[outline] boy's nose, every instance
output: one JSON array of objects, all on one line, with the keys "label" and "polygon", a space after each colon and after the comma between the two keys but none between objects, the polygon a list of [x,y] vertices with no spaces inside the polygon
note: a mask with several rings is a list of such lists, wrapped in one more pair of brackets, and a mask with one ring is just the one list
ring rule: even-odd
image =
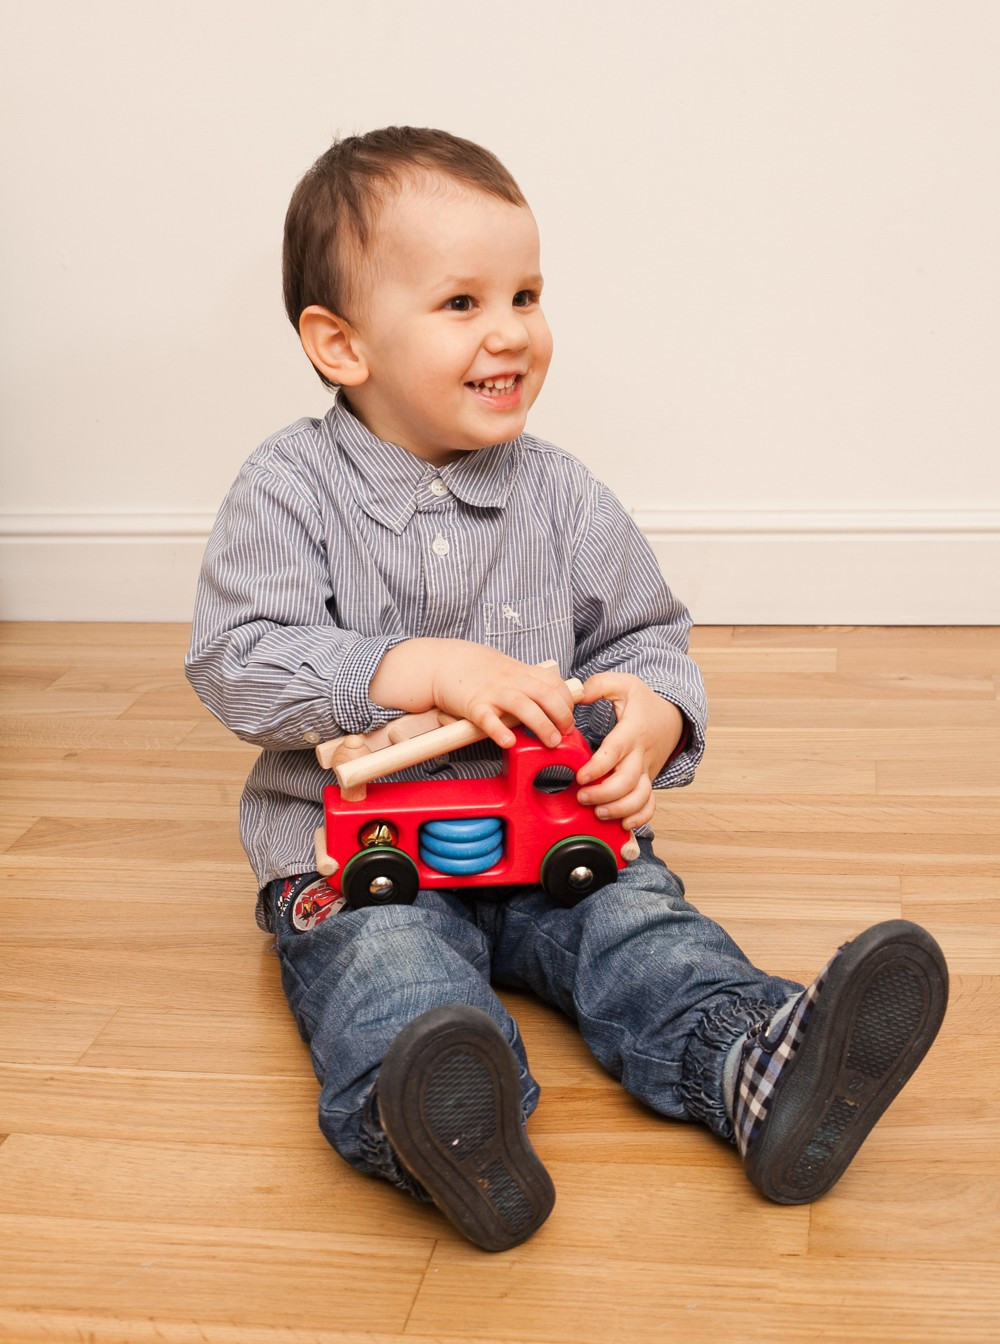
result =
[{"label": "boy's nose", "polygon": [[490,354],[497,354],[502,352],[523,350],[529,343],[528,329],[522,319],[512,312],[508,312],[494,320],[484,341],[484,347]]}]

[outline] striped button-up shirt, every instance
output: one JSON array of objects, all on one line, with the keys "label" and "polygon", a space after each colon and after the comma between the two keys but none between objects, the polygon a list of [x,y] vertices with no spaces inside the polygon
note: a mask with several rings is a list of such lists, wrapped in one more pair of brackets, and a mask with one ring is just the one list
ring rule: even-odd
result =
[{"label": "striped button-up shirt", "polygon": [[[616,498],[573,456],[528,434],[437,467],[371,435],[340,399],[322,420],[303,419],[263,443],[247,462],[223,503],[204,558],[187,669],[189,679],[206,706],[238,736],[263,748],[246,784],[240,811],[242,841],[260,884],[314,867],[313,836],[322,819],[321,790],[331,777],[316,762],[313,745],[343,733],[366,733],[398,715],[369,699],[370,681],[387,649],[414,637],[459,637],[494,647],[529,664],[555,658],[565,678],[614,669],[633,673],[679,707],[687,721],[686,743],[655,781],[657,788],[688,783],[703,750],[706,709],[701,673],[686,653],[690,618],[663,581],[648,545]],[[489,741],[410,770],[399,777],[478,777],[498,771],[498,751]],[[615,723],[611,704],[603,701],[576,709],[576,724],[594,746]]]}]

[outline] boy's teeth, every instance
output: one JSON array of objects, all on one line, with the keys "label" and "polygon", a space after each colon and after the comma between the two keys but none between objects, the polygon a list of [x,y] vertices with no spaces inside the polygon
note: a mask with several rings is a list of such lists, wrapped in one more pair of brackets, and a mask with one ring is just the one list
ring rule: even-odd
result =
[{"label": "boy's teeth", "polygon": [[516,374],[502,379],[497,379],[491,378],[479,381],[474,384],[476,388],[482,391],[508,391],[512,390],[516,383]]}]

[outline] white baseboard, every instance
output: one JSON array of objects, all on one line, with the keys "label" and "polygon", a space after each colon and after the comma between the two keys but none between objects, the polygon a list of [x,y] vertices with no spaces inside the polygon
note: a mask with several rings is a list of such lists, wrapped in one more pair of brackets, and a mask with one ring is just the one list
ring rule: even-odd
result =
[{"label": "white baseboard", "polygon": [[666,578],[690,608],[697,624],[1000,625],[1000,509],[937,510],[713,511],[649,509],[634,511],[635,520],[650,542]]},{"label": "white baseboard", "polygon": [[[674,591],[689,605],[697,624],[1000,624],[1000,510],[798,511],[650,509],[633,512]],[[199,565],[213,520],[209,514],[38,514],[0,514],[1,620],[185,621],[190,619]]]},{"label": "white baseboard", "polygon": [[116,514],[84,513],[0,514],[0,619],[10,620],[175,622],[191,619],[200,564],[214,519],[211,514]]}]

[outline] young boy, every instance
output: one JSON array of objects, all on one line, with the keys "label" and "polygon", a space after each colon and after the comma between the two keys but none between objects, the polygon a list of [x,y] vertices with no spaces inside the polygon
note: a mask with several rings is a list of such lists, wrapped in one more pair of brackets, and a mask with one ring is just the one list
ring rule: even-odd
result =
[{"label": "young boy", "polygon": [[[524,1132],[539,1097],[517,1028],[490,983],[534,991],[575,1021],[596,1057],[634,1095],[667,1117],[699,1120],[737,1145],[749,1178],[772,1200],[812,1201],[833,1184],[934,1039],[947,1002],[947,972],[939,947],[923,929],[899,920],[874,927],[840,950],[809,989],[754,969],[725,932],[684,901],[682,883],[652,852],[653,789],[689,783],[703,749],[706,712],[701,676],[686,652],[690,622],[622,506],[575,458],[523,432],[551,359],[535,222],[514,180],[488,151],[440,131],[394,128],[336,142],[297,186],[285,221],[285,304],[308,357],[338,400],[323,420],[303,419],[265,442],[248,461],[223,505],[205,557],[187,673],[206,705],[240,737],[263,747],[241,800],[241,835],[259,882],[258,921],[276,936],[284,987],[320,1080],[319,1126],[346,1161],[435,1203],[473,1243],[501,1251],[539,1228],[554,1204],[553,1186]],[[325,780],[311,749],[334,735],[374,731],[402,713],[435,709],[475,722],[488,735],[484,744],[410,770],[411,779],[491,775],[512,735],[499,716],[509,713],[551,745],[575,722],[597,750],[576,778],[581,802],[639,832],[641,853],[613,882],[566,910],[537,888],[421,891],[414,904],[351,909],[323,899],[312,846]],[[598,356],[580,376],[581,394],[603,395]],[[584,701],[575,709],[562,677],[584,680]]]}]

